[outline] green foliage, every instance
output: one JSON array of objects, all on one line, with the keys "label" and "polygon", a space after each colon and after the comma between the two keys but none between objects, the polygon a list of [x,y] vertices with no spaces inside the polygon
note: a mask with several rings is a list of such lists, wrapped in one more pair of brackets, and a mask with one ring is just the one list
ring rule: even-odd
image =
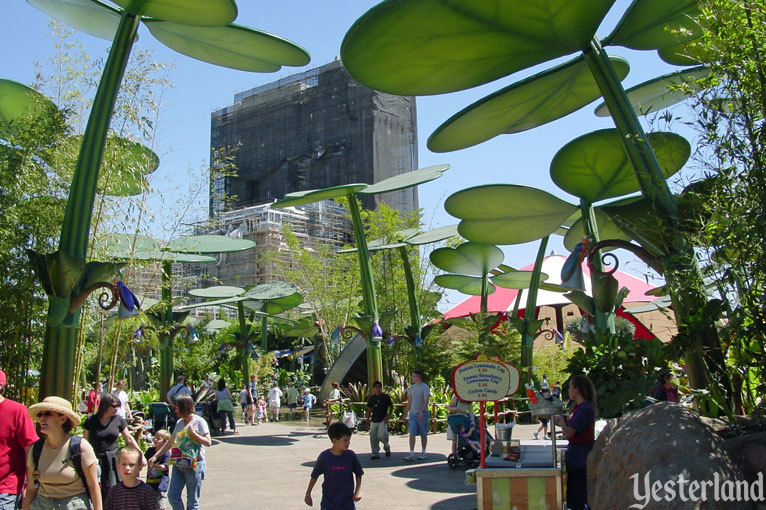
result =
[{"label": "green foliage", "polygon": [[576,350],[569,360],[566,370],[569,374],[586,374],[592,381],[597,391],[597,402],[600,416],[606,418],[621,416],[624,412],[641,407],[643,399],[656,384],[657,371],[667,367],[672,355],[668,348],[657,339],[647,340],[633,340],[632,335],[611,335],[607,332],[591,333],[584,336],[585,349]]},{"label": "green foliage", "polygon": [[563,385],[568,379],[573,374],[568,371],[569,362],[575,353],[576,349],[569,349],[565,350],[556,345],[548,345],[535,350],[533,373],[536,380],[541,381],[543,374],[547,375],[547,379],[551,386],[557,381]]},{"label": "green foliage", "polygon": [[[687,188],[682,198],[693,215],[689,226],[693,227],[696,243],[704,249],[705,274],[718,292],[726,324],[720,333],[727,364],[725,375],[736,390],[732,399],[719,398],[719,405],[737,414],[754,412],[758,408],[759,384],[766,382],[766,250],[762,241],[766,226],[764,207],[766,200],[766,149],[763,142],[763,119],[766,114],[766,72],[763,56],[766,52],[766,2],[759,0],[744,2],[732,0],[702,0],[698,19],[703,31],[703,37],[689,48],[689,54],[702,55],[711,68],[711,75],[700,82],[708,88],[699,95],[695,107],[696,119],[695,126],[700,134],[699,163],[706,179]],[[711,381],[711,396],[720,391],[722,381],[717,378]]]}]

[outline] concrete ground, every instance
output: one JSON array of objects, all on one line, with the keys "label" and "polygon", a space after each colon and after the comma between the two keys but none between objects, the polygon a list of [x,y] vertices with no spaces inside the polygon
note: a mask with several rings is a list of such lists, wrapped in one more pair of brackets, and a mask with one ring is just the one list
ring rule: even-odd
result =
[{"label": "concrete ground", "polygon": [[[213,438],[213,445],[207,449],[207,474],[202,489],[201,508],[206,510],[242,508],[289,509],[307,508],[303,499],[315,459],[320,452],[330,447],[330,442],[319,419],[314,419],[309,423],[302,421],[283,421],[252,426],[237,423],[239,434]],[[477,508],[475,486],[465,484],[464,468],[449,469],[446,460],[451,446],[444,433],[429,436],[427,460],[410,463],[402,461],[409,450],[407,436],[391,436],[392,457],[370,460],[369,434],[362,432],[352,436],[351,447],[357,454],[365,471],[362,484],[362,500],[356,505],[359,510],[390,509],[395,502],[395,508],[406,509],[458,510]],[[514,428],[513,438],[531,440],[537,425],[520,425]],[[318,508],[321,497],[321,477],[313,491],[314,508]]]}]

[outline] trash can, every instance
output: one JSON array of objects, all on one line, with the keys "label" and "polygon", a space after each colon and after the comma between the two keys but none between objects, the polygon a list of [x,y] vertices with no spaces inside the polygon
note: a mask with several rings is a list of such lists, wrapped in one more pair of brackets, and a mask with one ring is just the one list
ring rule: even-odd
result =
[{"label": "trash can", "polygon": [[508,450],[512,436],[512,430],[515,424],[514,422],[506,424],[500,423],[495,424],[495,435],[496,439],[493,445],[492,452],[492,456],[502,456]]}]

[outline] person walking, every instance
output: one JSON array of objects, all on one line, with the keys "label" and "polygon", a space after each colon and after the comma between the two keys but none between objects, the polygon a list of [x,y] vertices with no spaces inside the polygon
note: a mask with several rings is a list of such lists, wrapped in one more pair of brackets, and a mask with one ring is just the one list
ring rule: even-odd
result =
[{"label": "person walking", "polygon": [[[119,450],[118,443],[119,436],[123,437],[127,445],[140,449],[134,437],[129,433],[126,420],[117,414],[120,407],[119,403],[113,394],[106,394],[101,399],[99,407],[96,413],[84,421],[83,428],[83,436],[91,445],[98,460],[101,473],[100,477],[102,500],[106,500],[109,489],[121,480],[117,466]],[[146,465],[145,459],[142,465]]]},{"label": "person walking", "polygon": [[393,403],[390,397],[382,391],[382,383],[376,380],[373,384],[373,394],[368,398],[367,405],[366,416],[370,425],[369,429],[371,450],[372,454],[370,459],[374,460],[379,459],[380,443],[382,443],[386,457],[390,457],[391,453],[388,436],[388,422],[390,414],[393,409]]},{"label": "person walking", "polygon": [[316,397],[311,392],[310,388],[304,388],[304,394],[302,398],[302,404],[304,413],[304,417],[305,421],[310,421],[310,412],[312,408],[316,401]]},{"label": "person walking", "polygon": [[126,420],[132,419],[132,416],[129,404],[127,392],[125,390],[126,386],[126,382],[123,380],[119,380],[116,385],[113,394],[117,399],[120,405],[117,411],[117,415]]},{"label": "person walking", "polygon": [[416,436],[420,436],[421,440],[422,451],[416,458],[422,460],[427,459],[427,444],[429,428],[429,407],[430,389],[428,385],[423,382],[424,375],[422,371],[413,371],[411,376],[413,384],[408,389],[408,398],[406,406],[405,413],[408,417],[409,439],[410,452],[408,456],[404,457],[405,461],[410,462],[416,459],[414,451],[416,440]]},{"label": "person walking", "polygon": [[27,456],[33,445],[38,439],[33,422],[27,412],[27,408],[22,404],[6,398],[3,394],[7,381],[5,372],[0,369],[0,510],[15,510],[20,508],[25,481]]},{"label": "person walking", "polygon": [[45,437],[34,444],[27,458],[27,487],[23,502],[22,510],[37,510],[64,509],[71,510],[88,509],[103,510],[101,493],[99,489],[97,477],[98,461],[92,447],[87,439],[71,435],[71,431],[80,424],[80,416],[73,410],[70,402],[60,397],[48,396],[41,402],[30,407],[28,413],[31,418],[39,423],[40,431]]},{"label": "person walking", "polygon": [[587,506],[587,477],[586,468],[588,455],[592,449],[595,441],[596,393],[594,386],[590,379],[584,375],[574,375],[569,381],[569,397],[576,402],[569,419],[565,420],[562,415],[555,415],[555,421],[562,429],[564,435],[568,441],[565,460],[567,472],[567,504],[571,510],[586,510]]},{"label": "person walking", "polygon": [[234,419],[234,413],[233,398],[231,392],[226,383],[224,378],[219,378],[216,392],[217,408],[221,425],[221,434],[225,436],[226,424],[226,418],[228,417],[233,434],[237,433],[235,420]]},{"label": "person walking", "polygon": [[168,493],[168,499],[173,510],[185,510],[184,503],[181,496],[185,487],[186,490],[186,510],[198,510],[202,484],[206,473],[205,448],[211,445],[210,431],[207,422],[201,417],[194,413],[194,403],[191,396],[183,394],[176,398],[176,405],[179,418],[173,430],[173,441],[166,442],[149,460],[149,469],[153,467],[172,446],[182,455],[171,460],[174,464],[172,471]]},{"label": "person walking", "polygon": [[96,411],[98,409],[103,389],[101,382],[97,382],[92,383],[92,387],[87,396],[86,401],[86,411],[88,416],[93,415]]},{"label": "person walking", "polygon": [[278,382],[274,382],[273,387],[269,390],[268,394],[268,398],[269,412],[271,416],[273,421],[279,421],[279,414],[280,410],[281,400],[283,394],[278,385]]},{"label": "person walking", "polygon": [[257,379],[256,374],[250,374],[250,381],[247,385],[250,393],[249,406],[249,421],[251,426],[255,425],[255,420],[258,404]]},{"label": "person walking", "polygon": [[294,420],[294,414],[298,406],[299,394],[297,389],[295,383],[292,383],[288,389],[287,394],[287,400],[289,412],[289,420]]}]

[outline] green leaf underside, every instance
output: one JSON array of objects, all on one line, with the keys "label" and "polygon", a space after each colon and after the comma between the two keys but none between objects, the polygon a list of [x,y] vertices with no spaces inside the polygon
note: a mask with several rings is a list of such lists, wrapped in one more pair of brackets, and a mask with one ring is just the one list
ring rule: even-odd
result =
[{"label": "green leaf underside", "polygon": [[700,29],[692,19],[698,12],[698,0],[634,0],[621,19],[610,36],[605,39],[605,43],[640,50],[648,50],[659,49],[674,46],[698,37]]},{"label": "green leaf underside", "polygon": [[406,239],[405,242],[411,245],[421,245],[441,241],[457,235],[458,224],[455,224],[437,228],[427,232],[422,233]]},{"label": "green leaf underside", "polygon": [[[148,187],[146,176],[158,169],[160,162],[159,157],[149,148],[141,144],[122,137],[108,136],[104,150],[103,161],[99,175],[98,190],[105,195],[125,197],[139,195]],[[82,141],[82,134],[66,138],[60,145],[67,150],[57,152],[62,155],[51,163],[58,174],[67,180],[71,180],[76,163]]]},{"label": "green leaf underside", "polygon": [[270,301],[262,301],[252,300],[244,301],[243,305],[248,308],[254,311],[274,315],[280,314],[297,306],[303,302],[303,298],[300,294],[296,293],[292,295]]},{"label": "green leaf underside", "polygon": [[223,329],[232,325],[232,323],[231,322],[220,319],[214,319],[207,324],[207,329],[215,330],[219,329]]},{"label": "green leaf underside", "polygon": [[[509,289],[520,289],[529,288],[533,272],[531,271],[514,271],[504,273],[491,277],[491,281],[497,286]],[[544,282],[549,276],[544,273],[540,273],[539,282],[540,283]]]},{"label": "green leaf underside", "polygon": [[662,255],[665,251],[661,226],[657,217],[653,210],[649,199],[641,197],[635,197],[628,200],[619,200],[615,202],[599,206],[597,210],[601,211],[608,215],[621,230],[628,233],[646,249],[656,255]]},{"label": "green leaf underside", "polygon": [[211,298],[221,299],[239,296],[246,292],[244,288],[231,286],[225,286],[217,286],[205,288],[190,289],[189,294],[196,297]]},{"label": "green leaf underside", "polygon": [[[613,221],[603,212],[596,208],[595,213],[599,234],[599,240],[616,239],[628,241],[632,240],[631,236],[621,230],[617,224]],[[564,237],[564,245],[567,250],[572,252],[585,235],[584,223],[581,218],[572,226]]]},{"label": "green leaf underside", "polygon": [[344,66],[355,79],[368,87],[398,95],[428,95],[456,91],[483,84],[532,66],[585,48],[614,0],[589,0],[586,8],[581,4],[567,0],[491,0],[479,2],[466,2],[462,0],[388,0],[377,5],[356,21],[347,33],[341,46],[341,56]]},{"label": "green leaf underside", "polygon": [[15,128],[7,123],[14,122],[23,122],[24,118],[44,114],[48,112],[58,112],[58,108],[47,98],[42,94],[23,84],[8,79],[0,79],[0,138],[6,139],[15,133]]},{"label": "green leaf underside", "polygon": [[127,234],[111,234],[95,242],[95,248],[105,256],[121,260],[130,260],[128,259],[180,262],[215,262],[216,258],[202,255],[179,253],[164,251],[156,241],[146,236]]},{"label": "green leaf underside", "polygon": [[308,53],[298,45],[277,36],[238,25],[231,25],[219,27],[195,27],[166,22],[147,20],[145,23],[153,35],[164,44],[178,52],[195,59],[228,68],[254,72],[274,72],[279,70],[282,65],[293,66],[302,66],[308,64],[310,60]]},{"label": "green leaf underside", "polygon": [[[703,66],[699,66],[694,68],[672,73],[650,80],[626,90],[629,101],[638,115],[643,115],[659,111],[691,97],[687,91],[677,89],[673,90],[669,88],[685,83],[691,88],[691,94],[696,93],[703,88],[694,81],[707,76],[710,72],[710,68]],[[611,115],[607,106],[603,101],[595,110],[596,116],[605,117]]]},{"label": "green leaf underside", "polygon": [[236,4],[234,0],[111,0],[116,4],[122,7],[131,14],[144,16],[181,24],[200,27],[211,27],[227,25],[236,19],[238,13]]},{"label": "green leaf underside", "polygon": [[[474,103],[453,116],[436,129],[428,141],[428,148],[435,152],[448,152],[473,146],[502,134],[511,134],[531,129],[563,117],[583,107],[602,96],[584,57],[580,57],[510,85]],[[609,57],[618,76],[621,80],[629,73],[629,65],[623,58]]]},{"label": "green leaf underside", "polygon": [[697,40],[667,48],[663,48],[657,51],[660,58],[667,63],[672,65],[687,66],[695,66],[702,63],[711,62],[714,58],[711,52],[703,47]]},{"label": "green leaf underside", "polygon": [[337,186],[316,190],[309,190],[294,192],[286,194],[284,198],[272,204],[272,207],[278,208],[303,205],[320,201],[333,199],[347,196],[358,192],[369,186],[363,183],[356,183]]},{"label": "green leaf underside", "polygon": [[166,249],[180,253],[209,254],[219,253],[236,252],[252,248],[256,245],[253,241],[242,239],[233,239],[226,236],[218,235],[198,235],[194,236],[185,236],[174,239],[167,244]]},{"label": "green leaf underside", "polygon": [[[561,189],[590,203],[594,203],[604,199],[626,195],[641,190],[633,166],[627,156],[620,135],[616,129],[605,129],[592,132],[572,140],[557,152],[551,163],[550,172],[551,178]],[[646,134],[665,177],[669,177],[679,171],[689,158],[691,151],[690,144],[681,136],[673,133],[655,132]]]},{"label": "green leaf underside", "polygon": [[[177,307],[177,310],[187,310],[200,307],[209,306],[232,305],[240,301],[244,301],[246,298],[239,296],[232,296],[234,297],[229,297],[206,301],[204,302]],[[195,290],[203,290],[201,289],[192,289]],[[205,296],[196,296],[199,297],[207,297]]]},{"label": "green leaf underside", "polygon": [[443,164],[428,167],[400,174],[371,185],[358,193],[363,194],[376,194],[395,191],[408,188],[434,180],[440,177],[449,167],[449,165]]},{"label": "green leaf underside", "polygon": [[462,244],[455,248],[438,248],[430,253],[429,259],[437,268],[456,274],[482,276],[489,273],[489,271],[502,263],[504,256],[502,250],[495,246],[468,242]]},{"label": "green leaf underside", "polygon": [[297,293],[295,286],[287,282],[272,282],[259,285],[249,290],[245,295],[249,299],[264,301],[270,300],[274,300],[287,297]]},{"label": "green leaf underside", "polygon": [[119,10],[99,0],[26,0],[32,5],[56,20],[66,25],[99,38],[112,41],[116,33],[121,15]]},{"label": "green leaf underside", "polygon": [[[482,278],[480,277],[461,275],[453,275],[440,275],[435,277],[434,283],[442,287],[457,290],[464,294],[478,296],[482,295]],[[487,287],[487,295],[493,294],[497,288],[490,282]]]},{"label": "green leaf underside", "polygon": [[578,208],[544,191],[530,187],[506,184],[498,184],[475,187],[456,192],[445,201],[445,210],[451,215],[461,219],[458,229],[461,236],[475,243],[490,244],[518,244],[543,238],[556,230]]}]

